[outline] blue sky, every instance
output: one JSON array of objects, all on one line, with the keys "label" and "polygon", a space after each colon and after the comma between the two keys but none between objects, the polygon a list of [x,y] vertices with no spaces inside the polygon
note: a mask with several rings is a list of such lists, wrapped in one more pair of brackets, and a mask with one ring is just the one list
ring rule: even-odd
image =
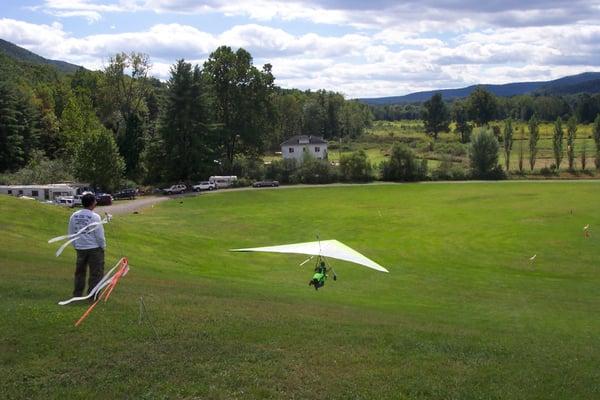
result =
[{"label": "blue sky", "polygon": [[65,60],[94,69],[103,68],[112,54],[122,51],[139,51],[149,54],[153,64],[152,73],[161,79],[167,79],[170,65],[180,58],[201,64],[218,45],[244,47],[252,53],[256,64],[272,63],[277,84],[283,87],[337,90],[350,97],[366,97],[399,95],[419,90],[458,87],[476,83],[501,83],[519,81],[545,80],[586,71],[600,71],[600,0],[531,0],[526,2],[514,0],[412,0],[404,1],[312,0],[308,1],[228,0],[195,1],[191,0],[34,0],[20,1],[4,0],[0,15],[0,37],[49,58]]}]

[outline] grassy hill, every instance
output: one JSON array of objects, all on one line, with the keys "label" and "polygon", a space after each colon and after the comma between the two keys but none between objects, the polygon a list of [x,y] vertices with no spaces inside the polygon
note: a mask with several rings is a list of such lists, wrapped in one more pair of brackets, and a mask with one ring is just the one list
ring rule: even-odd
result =
[{"label": "grassy hill", "polygon": [[[128,255],[132,267],[108,303],[100,305],[80,328],[72,326],[86,306],[59,307],[55,302],[70,297],[74,257],[72,249],[56,259],[47,239],[64,232],[69,211],[1,195],[0,278],[0,392],[6,398],[296,398],[329,399],[368,398],[552,399],[595,398],[599,396],[600,343],[596,337],[600,327],[599,234],[583,239],[583,225],[600,226],[598,182],[377,185],[226,192],[170,201],[135,215],[119,216],[106,228],[109,246],[106,263],[112,265],[120,255]],[[229,253],[228,248],[311,241],[318,232],[322,238],[336,238],[389,268],[389,275],[341,262],[334,262],[339,279],[316,292],[307,285],[311,266],[297,267],[303,256]],[[142,295],[159,338],[146,323],[139,324],[139,300]],[[528,259],[537,253],[535,264]]]}]

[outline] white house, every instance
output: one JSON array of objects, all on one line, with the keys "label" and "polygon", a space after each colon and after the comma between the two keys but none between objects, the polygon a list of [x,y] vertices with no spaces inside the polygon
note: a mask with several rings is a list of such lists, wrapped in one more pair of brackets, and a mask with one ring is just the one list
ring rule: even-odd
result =
[{"label": "white house", "polygon": [[295,159],[299,162],[303,161],[305,152],[309,154],[314,158],[319,159],[327,159],[327,142],[322,137],[303,135],[298,135],[292,137],[281,144],[282,155],[284,159]]},{"label": "white house", "polygon": [[0,185],[0,194],[3,194],[15,196],[25,196],[34,198],[40,201],[54,200],[58,197],[65,196],[72,196],[76,195],[78,191],[78,187],[68,184],[49,184],[45,185],[7,185],[9,186]]}]

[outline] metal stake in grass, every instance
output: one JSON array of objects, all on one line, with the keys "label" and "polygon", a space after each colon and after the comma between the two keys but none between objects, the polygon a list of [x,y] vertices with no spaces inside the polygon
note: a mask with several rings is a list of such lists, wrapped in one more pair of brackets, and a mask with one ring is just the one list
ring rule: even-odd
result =
[{"label": "metal stake in grass", "polygon": [[154,334],[157,341],[161,341],[156,330],[148,314],[143,298],[143,296],[140,296],[139,319],[138,323],[140,324],[145,320],[149,325],[153,331]]}]

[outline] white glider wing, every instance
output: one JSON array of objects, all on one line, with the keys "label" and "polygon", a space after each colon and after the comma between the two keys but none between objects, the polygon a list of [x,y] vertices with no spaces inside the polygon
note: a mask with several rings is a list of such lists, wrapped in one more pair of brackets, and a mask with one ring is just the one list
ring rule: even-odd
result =
[{"label": "white glider wing", "polygon": [[229,250],[237,252],[266,252],[281,253],[302,254],[316,256],[320,256],[342,260],[361,265],[382,272],[389,272],[387,269],[373,261],[351,248],[336,240],[319,241],[275,246],[253,248],[237,249]]}]

